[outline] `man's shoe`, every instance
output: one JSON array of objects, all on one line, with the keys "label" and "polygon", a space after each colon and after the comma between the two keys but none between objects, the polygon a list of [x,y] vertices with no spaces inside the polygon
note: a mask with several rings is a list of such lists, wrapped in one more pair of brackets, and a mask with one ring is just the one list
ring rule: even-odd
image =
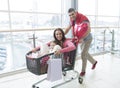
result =
[{"label": "man's shoe", "polygon": [[85,74],[85,72],[81,72],[80,75],[80,76],[84,76]]},{"label": "man's shoe", "polygon": [[95,69],[97,62],[97,60],[93,65],[91,69]]}]

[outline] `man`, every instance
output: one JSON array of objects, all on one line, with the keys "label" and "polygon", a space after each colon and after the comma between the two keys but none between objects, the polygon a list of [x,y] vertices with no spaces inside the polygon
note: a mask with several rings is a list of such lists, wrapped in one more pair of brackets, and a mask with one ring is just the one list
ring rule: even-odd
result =
[{"label": "man", "polygon": [[68,33],[70,29],[72,29],[72,33],[75,40],[75,42],[80,43],[81,43],[81,53],[82,63],[82,67],[81,71],[80,76],[84,76],[86,72],[87,59],[89,62],[90,60],[91,65],[92,63],[92,68],[90,69],[95,69],[97,62],[98,61],[94,60],[92,56],[88,53],[90,45],[92,41],[92,36],[90,32],[91,30],[90,26],[90,22],[88,18],[84,15],[80,13],[77,12],[77,10],[76,12],[74,8],[70,8],[68,11],[68,12],[70,19],[70,23],[66,29],[65,30],[65,34],[66,34]]}]

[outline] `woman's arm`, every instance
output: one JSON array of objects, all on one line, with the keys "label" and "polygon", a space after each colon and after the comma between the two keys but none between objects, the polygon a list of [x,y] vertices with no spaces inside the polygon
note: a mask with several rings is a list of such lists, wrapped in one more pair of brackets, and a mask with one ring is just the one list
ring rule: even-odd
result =
[{"label": "woman's arm", "polygon": [[68,52],[69,52],[76,49],[76,46],[74,45],[75,44],[70,41],[70,40],[66,40],[63,45],[63,47],[60,51],[61,53]]},{"label": "woman's arm", "polygon": [[37,47],[32,49],[32,50],[30,51],[35,52],[40,50],[40,46]]}]

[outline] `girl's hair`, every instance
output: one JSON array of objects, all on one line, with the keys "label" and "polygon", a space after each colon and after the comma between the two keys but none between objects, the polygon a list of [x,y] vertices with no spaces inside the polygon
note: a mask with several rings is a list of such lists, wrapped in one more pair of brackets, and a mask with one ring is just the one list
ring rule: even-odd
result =
[{"label": "girl's hair", "polygon": [[54,40],[49,43],[53,43],[57,44],[58,43]]},{"label": "girl's hair", "polygon": [[61,28],[57,28],[54,30],[54,34],[53,35],[56,42],[56,43],[62,47],[61,43],[56,37],[56,33],[55,35],[56,31],[61,31],[62,35],[62,40],[60,41],[64,42],[66,39],[64,32]]}]

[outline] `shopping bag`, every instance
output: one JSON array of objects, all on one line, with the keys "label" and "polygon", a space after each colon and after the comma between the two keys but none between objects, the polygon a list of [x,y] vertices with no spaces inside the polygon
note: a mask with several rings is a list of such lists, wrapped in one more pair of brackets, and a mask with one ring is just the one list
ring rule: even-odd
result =
[{"label": "shopping bag", "polygon": [[61,58],[56,58],[58,59],[49,59],[48,64],[47,78],[47,80],[52,81],[52,82],[55,81],[62,79],[62,62]]}]

